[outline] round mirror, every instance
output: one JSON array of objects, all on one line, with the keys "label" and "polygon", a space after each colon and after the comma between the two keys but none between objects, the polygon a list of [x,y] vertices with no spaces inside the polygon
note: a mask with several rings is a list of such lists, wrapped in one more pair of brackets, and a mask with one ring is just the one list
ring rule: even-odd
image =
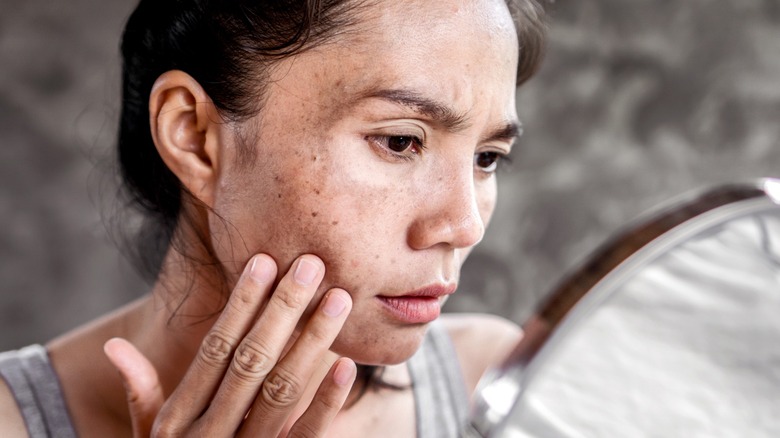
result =
[{"label": "round mirror", "polygon": [[524,327],[527,334],[503,367],[484,379],[478,390],[469,435],[483,437],[780,437],[780,417],[776,414],[780,398],[780,180],[766,179],[754,184],[721,187],[679,202],[638,222],[603,246],[577,270],[563,280]]}]

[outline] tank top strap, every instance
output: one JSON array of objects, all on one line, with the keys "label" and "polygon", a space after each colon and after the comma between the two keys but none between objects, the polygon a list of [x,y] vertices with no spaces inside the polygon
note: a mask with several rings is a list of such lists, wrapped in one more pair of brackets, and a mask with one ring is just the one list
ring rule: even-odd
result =
[{"label": "tank top strap", "polygon": [[444,326],[436,320],[430,325],[422,346],[407,362],[412,381],[417,421],[417,438],[451,438],[460,436],[464,427],[468,421],[469,400],[458,358],[451,340]]},{"label": "tank top strap", "polygon": [[31,438],[44,438],[49,437],[76,438],[76,434],[71,422],[64,400],[59,380],[51,365],[45,348],[40,345],[31,345],[20,350],[7,352],[0,354],[0,375],[6,382],[17,403]]}]

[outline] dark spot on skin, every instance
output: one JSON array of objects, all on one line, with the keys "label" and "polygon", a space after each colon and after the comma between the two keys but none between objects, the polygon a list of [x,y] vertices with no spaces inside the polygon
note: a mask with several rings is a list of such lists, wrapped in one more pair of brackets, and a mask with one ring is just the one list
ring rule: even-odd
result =
[{"label": "dark spot on skin", "polygon": [[338,225],[339,222],[337,221],[332,221],[331,223],[333,226]]},{"label": "dark spot on skin", "polygon": [[282,198],[282,194],[280,193],[276,196],[280,199]]},{"label": "dark spot on skin", "polygon": [[321,192],[319,191],[321,190],[315,189],[314,191],[316,195],[320,195]]},{"label": "dark spot on skin", "polygon": [[312,155],[312,161],[315,162],[319,159],[318,158],[315,154],[313,157]]},{"label": "dark spot on skin", "polygon": [[278,175],[274,175],[274,180],[278,182],[282,181],[281,180],[281,177]]},{"label": "dark spot on skin", "polygon": [[375,259],[379,259],[379,255],[375,255]]},{"label": "dark spot on skin", "polygon": [[312,217],[317,217],[318,213],[317,212],[313,212],[311,213]]}]

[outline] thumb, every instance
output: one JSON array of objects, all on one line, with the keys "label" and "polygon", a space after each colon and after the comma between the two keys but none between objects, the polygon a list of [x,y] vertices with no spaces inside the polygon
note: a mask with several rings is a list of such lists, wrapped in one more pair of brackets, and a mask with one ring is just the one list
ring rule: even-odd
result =
[{"label": "thumb", "polygon": [[109,360],[118,370],[122,377],[126,390],[129,409],[134,433],[134,437],[146,437],[150,435],[155,419],[164,401],[163,393],[156,370],[146,357],[134,346],[127,340],[120,338],[112,338],[104,344],[104,351]]}]

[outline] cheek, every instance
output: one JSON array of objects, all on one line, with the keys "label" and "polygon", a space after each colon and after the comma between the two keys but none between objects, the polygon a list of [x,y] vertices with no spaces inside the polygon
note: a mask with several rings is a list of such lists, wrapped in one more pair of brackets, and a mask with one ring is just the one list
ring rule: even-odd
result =
[{"label": "cheek", "polygon": [[486,228],[487,227],[491,219],[496,206],[497,198],[497,190],[496,179],[495,176],[484,182],[478,187],[477,198],[477,204],[480,216]]},{"label": "cheek", "polygon": [[377,276],[376,267],[393,261],[386,255],[397,253],[404,240],[401,198],[394,189],[376,183],[376,175],[363,171],[361,166],[351,166],[331,155],[315,151],[305,154],[295,154],[268,167],[247,172],[241,179],[232,183],[239,188],[233,191],[229,202],[219,210],[231,224],[229,245],[222,245],[221,260],[246,260],[254,254],[261,252],[271,255],[279,264],[280,275],[286,271],[296,257],[305,253],[312,253],[322,258],[328,269],[323,287],[353,287]]}]

